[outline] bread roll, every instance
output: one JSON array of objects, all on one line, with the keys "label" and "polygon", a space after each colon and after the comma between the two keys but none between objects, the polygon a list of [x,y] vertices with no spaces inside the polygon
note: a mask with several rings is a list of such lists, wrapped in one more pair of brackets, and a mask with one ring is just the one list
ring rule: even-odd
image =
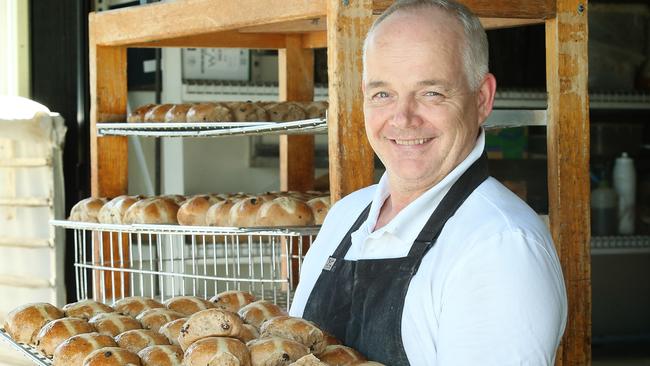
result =
[{"label": "bread roll", "polygon": [[267,122],[269,119],[268,115],[265,109],[258,105],[254,103],[250,102],[240,102],[238,103],[234,103],[230,105],[232,111],[235,118],[236,122]]},{"label": "bread roll", "polygon": [[187,117],[186,116],[189,110],[192,106],[192,104],[177,104],[170,108],[165,115],[164,122],[177,123],[183,123],[187,121]]},{"label": "bread roll", "polygon": [[110,313],[115,311],[113,308],[100,302],[93,300],[82,300],[77,302],[65,305],[62,309],[67,317],[74,317],[83,319],[88,320],[98,314],[105,313]]},{"label": "bread roll", "polygon": [[187,113],[187,122],[234,122],[235,119],[230,109],[226,105],[214,103],[201,103],[193,106]]},{"label": "bread roll", "polygon": [[378,362],[372,361],[361,361],[359,362],[351,364],[354,366],[385,366],[385,365]]},{"label": "bread roll", "polygon": [[179,296],[168,299],[164,304],[168,309],[175,311],[184,315],[185,316],[189,316],[197,312],[211,308],[214,308],[215,306],[212,302],[198,297],[192,296]]},{"label": "bread roll", "polygon": [[116,313],[102,313],[104,314],[99,314],[90,319],[89,323],[93,325],[98,333],[108,335],[114,337],[128,330],[143,328],[139,321],[129,316]]},{"label": "bread roll", "polygon": [[330,345],[341,345],[342,343],[341,341],[331,334],[324,330],[321,331],[323,331],[325,343],[329,346]]},{"label": "bread roll", "polygon": [[182,366],[183,354],[182,349],[176,345],[155,345],[144,348],[139,352],[137,352],[143,366]]},{"label": "bread roll", "polygon": [[112,366],[141,365],[140,359],[137,354],[122,348],[116,347],[104,347],[90,353],[83,361],[83,366]]},{"label": "bread roll", "polygon": [[262,205],[257,213],[256,222],[258,226],[268,227],[283,226],[308,226],[314,224],[314,217],[310,206],[304,202],[294,198],[288,197],[280,197],[270,201],[266,202]]},{"label": "bread roll", "polygon": [[127,118],[127,122],[132,123],[134,123],[143,122],[145,114],[152,108],[156,106],[155,104],[146,104],[144,105],[139,107],[134,110],[130,113],[129,114]]},{"label": "bread roll", "polygon": [[330,196],[325,196],[323,197],[318,197],[311,199],[307,203],[311,208],[314,218],[314,225],[322,225],[331,205]]},{"label": "bread roll", "polygon": [[56,366],[82,366],[83,362],[87,355],[98,349],[105,347],[115,347],[117,345],[113,338],[109,336],[96,333],[87,333],[85,334],[80,334],[69,338],[59,345],[54,351],[53,364]]},{"label": "bread roll", "polygon": [[206,224],[209,226],[217,226],[226,227],[230,226],[230,210],[237,201],[238,200],[232,199],[227,199],[211,206],[206,213]]},{"label": "bread roll", "polygon": [[99,223],[110,224],[123,224],[123,217],[127,209],[136,202],[145,197],[141,196],[133,196],[121,195],[105,203],[99,211],[97,218]]},{"label": "bread roll", "polygon": [[283,309],[269,301],[263,300],[259,300],[241,308],[238,313],[241,318],[247,323],[252,325],[259,329],[263,322],[274,317],[289,315]]},{"label": "bread roll", "polygon": [[255,297],[253,294],[243,291],[233,290],[222,292],[212,297],[209,301],[213,303],[217,308],[234,312],[238,312],[242,307],[251,303],[255,301]]},{"label": "bread roll", "polygon": [[135,203],[127,209],[124,215],[123,220],[125,224],[177,224],[177,213],[180,206],[170,198],[160,198],[154,197],[141,200]]},{"label": "bread roll", "polygon": [[135,318],[141,313],[147,310],[158,308],[166,308],[163,304],[155,300],[150,298],[140,297],[127,297],[117,301],[113,304],[113,308],[118,312],[122,314],[130,316]]},{"label": "bread roll", "polygon": [[305,120],[307,115],[304,109],[300,105],[288,102],[278,103],[270,105],[265,108],[269,116],[270,121],[277,122],[284,122],[301,120]]},{"label": "bread roll", "polygon": [[328,365],[322,362],[312,354],[307,354],[309,355],[304,356],[293,363],[289,365],[291,366],[328,366]]},{"label": "bread roll", "polygon": [[177,215],[178,223],[181,225],[196,226],[206,226],[206,215],[209,208],[216,203],[223,201],[223,198],[213,195],[199,195],[186,200],[179,208]]},{"label": "bread roll", "polygon": [[192,343],[199,339],[213,336],[222,337],[236,337],[241,331],[243,322],[236,313],[231,312],[219,309],[207,309],[196,313],[190,316],[181,329],[178,340],[180,345],[183,350],[187,350]]},{"label": "bread roll", "polygon": [[278,337],[292,340],[300,343],[309,348],[310,352],[318,354],[324,351],[327,345],[323,332],[316,326],[312,322],[299,318],[287,316],[279,316],[268,320],[261,325],[260,333],[262,338],[271,337]]},{"label": "bread roll", "polygon": [[165,116],[168,111],[175,105],[172,104],[164,104],[158,105],[153,107],[146,112],[143,119],[143,122],[148,122],[150,123],[155,122],[160,123],[165,121]]},{"label": "bread roll", "polygon": [[247,345],[251,356],[251,364],[254,366],[282,366],[291,364],[309,353],[308,348],[301,344],[291,340],[274,337],[250,341]]},{"label": "bread roll", "polygon": [[255,326],[248,324],[243,324],[243,326],[239,333],[236,337],[238,339],[245,343],[258,338],[260,337],[260,334],[258,330]]},{"label": "bread roll", "polygon": [[139,314],[136,318],[142,324],[144,328],[152,330],[158,332],[160,328],[165,324],[173,320],[174,320],[186,317],[184,315],[175,311],[164,308],[158,308],[154,309],[147,310]]},{"label": "bread roll", "polygon": [[225,337],[207,337],[194,342],[185,352],[183,366],[251,366],[250,355],[246,345],[237,339]]},{"label": "bread roll", "polygon": [[64,313],[53,305],[46,303],[30,303],[18,307],[10,311],[7,315],[4,324],[5,331],[18,343],[32,344],[39,330],[47,323],[53,320],[64,317]]},{"label": "bread roll", "polygon": [[240,227],[256,227],[256,217],[259,210],[262,205],[263,201],[255,197],[250,197],[248,198],[242,199],[235,203],[230,210],[230,219],[229,221],[231,226]]},{"label": "bread roll", "polygon": [[92,197],[81,200],[73,206],[70,212],[69,221],[76,221],[96,223],[99,221],[97,217],[102,206],[107,202],[107,198],[97,198]]},{"label": "bread roll", "polygon": [[169,194],[165,195],[159,196],[159,198],[169,199],[171,200],[179,206],[187,200],[187,197],[183,195],[177,194]]},{"label": "bread roll", "polygon": [[169,341],[171,345],[180,345],[178,339],[181,330],[187,319],[181,318],[182,319],[177,319],[169,322],[163,325],[159,330],[160,333],[166,336]]},{"label": "bread roll", "polygon": [[144,348],[155,345],[169,345],[167,338],[163,335],[155,331],[147,329],[134,329],[122,333],[114,338],[119,346],[132,352],[137,353]]},{"label": "bread roll", "polygon": [[67,339],[75,335],[94,332],[95,330],[92,325],[83,319],[75,318],[61,318],[49,322],[42,327],[36,336],[34,343],[36,347],[41,353],[50,358],[52,357],[57,346],[62,343]]},{"label": "bread roll", "polygon": [[330,345],[321,353],[317,355],[321,361],[330,365],[350,366],[362,361],[366,361],[365,357],[357,351],[349,347],[341,345]]},{"label": "bread roll", "polygon": [[328,102],[322,101],[313,102],[309,103],[305,106],[305,110],[307,115],[307,118],[311,119],[318,118],[325,118],[328,107]]}]

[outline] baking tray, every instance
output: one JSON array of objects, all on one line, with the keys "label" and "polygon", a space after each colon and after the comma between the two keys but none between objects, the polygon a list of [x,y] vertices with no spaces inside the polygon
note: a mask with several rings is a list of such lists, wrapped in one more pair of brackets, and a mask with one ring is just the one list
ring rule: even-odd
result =
[{"label": "baking tray", "polygon": [[18,351],[25,357],[36,365],[49,366],[53,365],[53,361],[39,353],[37,349],[30,345],[19,343],[12,339],[6,331],[2,328],[0,328],[0,339],[11,346],[14,349]]}]

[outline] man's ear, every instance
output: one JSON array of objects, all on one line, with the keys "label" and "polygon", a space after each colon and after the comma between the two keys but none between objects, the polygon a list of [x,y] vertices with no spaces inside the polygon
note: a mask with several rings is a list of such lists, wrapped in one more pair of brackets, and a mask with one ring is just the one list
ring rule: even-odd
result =
[{"label": "man's ear", "polygon": [[494,100],[496,92],[496,79],[493,74],[487,73],[484,78],[478,89],[477,94],[478,125],[482,125],[490,114],[493,108]]}]

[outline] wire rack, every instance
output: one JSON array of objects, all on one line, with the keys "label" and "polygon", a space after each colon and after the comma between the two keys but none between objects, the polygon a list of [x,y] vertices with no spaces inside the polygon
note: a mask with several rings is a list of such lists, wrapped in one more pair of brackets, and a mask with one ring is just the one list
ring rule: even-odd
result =
[{"label": "wire rack", "polygon": [[37,349],[30,345],[25,344],[14,341],[4,329],[0,327],[0,339],[5,342],[13,348],[18,351],[25,357],[31,361],[36,365],[43,366],[49,366],[53,365],[52,360],[46,357],[39,353]]},{"label": "wire rack", "polygon": [[269,300],[289,310],[304,255],[316,236],[319,227],[273,228],[259,228],[255,229],[166,225],[114,225],[52,220],[52,225],[70,230],[74,240],[74,262],[77,297],[81,299],[92,298],[109,304],[126,296],[144,296],[164,301],[172,296],[190,295],[208,298],[222,291],[237,289],[253,293],[257,298]]},{"label": "wire rack", "polygon": [[325,133],[327,129],[327,123],[325,118],[319,118],[306,120],[276,123],[268,122],[213,122],[191,123],[127,123],[123,122],[97,123],[98,135],[103,136],[109,135],[120,136],[178,137],[202,137],[254,135],[285,134],[308,134]]}]

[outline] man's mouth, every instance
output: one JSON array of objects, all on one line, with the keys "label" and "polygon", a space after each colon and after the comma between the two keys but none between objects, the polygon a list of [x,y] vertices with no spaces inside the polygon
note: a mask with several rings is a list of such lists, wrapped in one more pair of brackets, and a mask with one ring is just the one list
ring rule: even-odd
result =
[{"label": "man's mouth", "polygon": [[424,144],[432,140],[432,138],[421,138],[417,139],[392,139],[393,142],[398,145],[403,145],[407,146],[418,145]]}]

